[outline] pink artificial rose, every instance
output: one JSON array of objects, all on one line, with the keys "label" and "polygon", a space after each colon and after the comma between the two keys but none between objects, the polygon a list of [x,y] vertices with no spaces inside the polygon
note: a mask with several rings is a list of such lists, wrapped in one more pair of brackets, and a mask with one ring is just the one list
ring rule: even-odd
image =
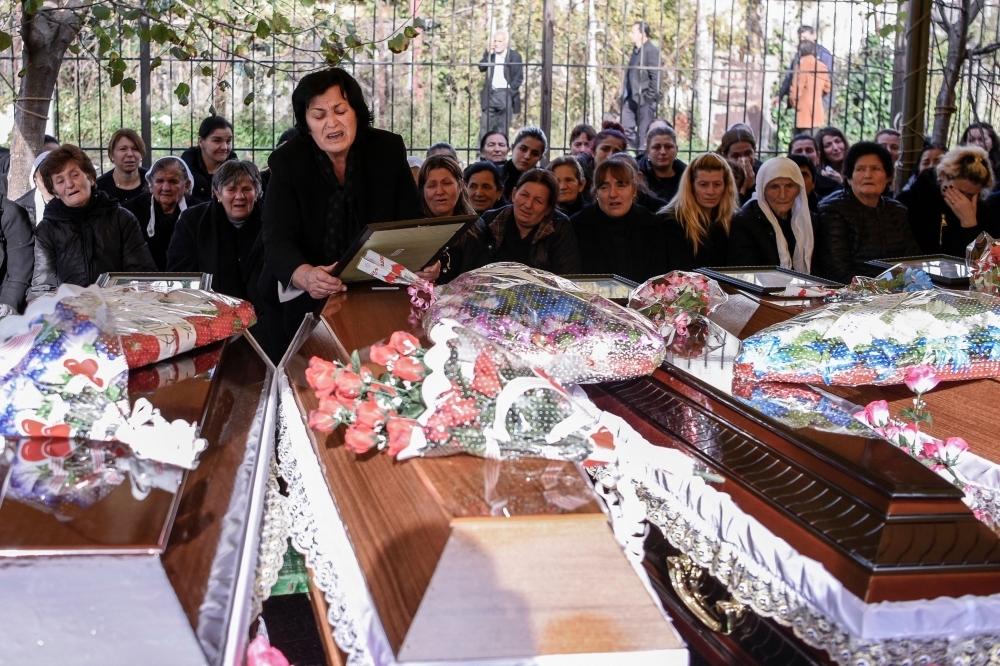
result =
[{"label": "pink artificial rose", "polygon": [[925,457],[938,459],[942,461],[956,461],[960,454],[970,449],[967,443],[963,438],[957,437],[951,437],[942,442],[941,440],[934,439],[923,444],[923,452]]},{"label": "pink artificial rose", "polygon": [[386,429],[389,441],[388,446],[388,454],[394,458],[409,445],[413,429],[418,425],[415,420],[406,418],[390,418],[386,424]]},{"label": "pink artificial rose", "polygon": [[680,337],[685,337],[688,333],[687,329],[691,324],[691,316],[686,312],[681,312],[674,319],[673,324],[676,335]]},{"label": "pink artificial rose", "polygon": [[339,417],[351,412],[354,407],[353,400],[342,400],[334,395],[325,397],[320,399],[318,409],[329,413],[335,417]]},{"label": "pink artificial rose", "polygon": [[280,650],[271,646],[265,636],[261,634],[256,637],[250,644],[247,649],[247,666],[289,666],[289,663]]},{"label": "pink artificial rose", "polygon": [[904,381],[907,387],[912,391],[918,394],[922,394],[935,388],[940,380],[936,378],[936,373],[932,367],[924,365],[909,368],[906,372],[904,377]]},{"label": "pink artificial rose", "polygon": [[343,414],[343,406],[335,399],[331,398],[327,398],[320,402],[320,409],[312,410],[309,414],[308,423],[309,427],[320,432],[332,432],[340,423],[340,418]]},{"label": "pink artificial rose", "polygon": [[305,372],[306,379],[310,386],[316,391],[317,395],[328,395],[333,392],[336,386],[338,375],[341,369],[334,363],[324,360],[314,356],[309,360],[309,366]]},{"label": "pink artificial rose", "polygon": [[346,430],[344,437],[346,449],[352,451],[357,454],[363,454],[370,450],[376,445],[377,439],[376,434],[373,429],[358,424],[354,424]]},{"label": "pink artificial rose", "polygon": [[388,346],[404,356],[408,356],[414,352],[420,347],[418,339],[411,334],[401,331],[397,331],[391,335]]},{"label": "pink artificial rose", "polygon": [[336,381],[336,396],[342,400],[353,400],[358,398],[364,386],[362,379],[359,375],[345,369],[338,374]]},{"label": "pink artificial rose", "polygon": [[398,358],[400,354],[390,346],[383,344],[376,344],[371,346],[369,354],[372,362],[384,366],[389,366]]},{"label": "pink artificial rose", "polygon": [[375,429],[385,423],[389,415],[389,410],[385,409],[378,405],[373,396],[370,396],[366,402],[363,402],[357,407],[355,423],[360,426]]},{"label": "pink artificial rose", "polygon": [[856,413],[853,417],[870,427],[883,427],[889,423],[890,417],[887,401],[882,400],[872,402],[865,407],[863,411]]},{"label": "pink artificial rose", "polygon": [[420,361],[411,357],[403,356],[398,359],[394,364],[392,374],[400,379],[413,382],[420,381],[426,376],[426,370]]}]

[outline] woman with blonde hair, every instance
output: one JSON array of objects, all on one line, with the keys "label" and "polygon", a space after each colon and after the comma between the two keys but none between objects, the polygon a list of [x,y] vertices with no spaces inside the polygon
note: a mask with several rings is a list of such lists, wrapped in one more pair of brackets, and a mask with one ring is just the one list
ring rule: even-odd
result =
[{"label": "woman with blonde hair", "polygon": [[691,270],[702,267],[727,266],[728,237],[732,220],[738,208],[737,190],[732,172],[725,158],[716,153],[706,153],[694,159],[683,172],[675,197],[658,214],[665,226],[668,237],[669,262],[671,270]]},{"label": "woman with blonde hair", "polygon": [[909,223],[914,237],[922,252],[930,254],[942,253],[961,257],[965,257],[965,248],[984,231],[996,236],[1000,226],[985,201],[994,186],[994,176],[988,153],[979,146],[965,145],[948,151],[934,169],[927,169],[919,174],[913,186],[900,194],[897,200],[907,208]]}]

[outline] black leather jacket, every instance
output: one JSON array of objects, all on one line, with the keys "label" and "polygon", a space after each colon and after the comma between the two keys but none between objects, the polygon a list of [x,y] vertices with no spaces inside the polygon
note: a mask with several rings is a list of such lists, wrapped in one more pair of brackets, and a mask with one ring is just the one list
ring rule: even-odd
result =
[{"label": "black leather jacket", "polygon": [[[581,269],[580,255],[575,234],[568,219],[560,211],[555,211],[540,223],[531,242],[528,266],[558,274],[568,274],[579,273]],[[504,238],[508,220],[512,214],[512,204],[502,208],[488,211],[464,234],[459,252],[462,273],[491,264]]]},{"label": "black leather jacket", "polygon": [[908,221],[906,207],[894,200],[882,197],[876,207],[869,207],[862,203],[848,187],[823,199],[819,205],[818,237],[814,257],[813,273],[848,285],[855,275],[875,276],[883,270],[865,264],[868,260],[918,255],[920,250],[912,235]]},{"label": "black leather jacket", "polygon": [[0,303],[10,306],[13,310],[20,312],[24,305],[26,292],[31,282],[34,262],[34,234],[26,210],[0,194]]},{"label": "black leather jacket", "polygon": [[102,192],[94,190],[89,203],[84,207],[70,208],[57,198],[47,204],[43,218],[35,231],[35,264],[32,285],[28,293],[29,300],[57,289],[60,284],[67,283],[83,286],[93,284],[102,273],[114,271],[153,271],[157,270],[134,216]]}]

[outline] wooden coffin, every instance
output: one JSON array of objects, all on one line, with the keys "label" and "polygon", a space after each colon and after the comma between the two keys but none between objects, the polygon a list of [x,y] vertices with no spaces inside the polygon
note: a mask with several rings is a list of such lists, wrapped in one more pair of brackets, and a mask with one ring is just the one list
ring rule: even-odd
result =
[{"label": "wooden coffin", "polygon": [[[803,554],[818,561],[850,591],[868,603],[1000,593],[1000,539],[963,504],[961,490],[884,440],[789,428],[733,398],[731,391],[732,363],[739,348],[736,343],[731,351],[697,359],[671,358],[649,378],[585,387],[597,406],[623,417],[653,444],[682,449],[725,480],[713,485],[731,496],[737,505]],[[833,663],[829,656],[806,645],[787,628],[770,619],[745,612],[734,626],[709,627],[671,583],[669,558],[679,554],[655,527],[646,542],[646,568],[685,641],[712,663],[813,664]],[[997,438],[983,435],[995,430],[992,420],[1000,394],[1000,385],[994,379],[943,385],[925,396],[934,414],[936,432],[966,437],[978,454],[996,459]],[[730,300],[711,317],[739,340],[821,303],[761,297],[730,289]],[[872,400],[887,399],[894,414],[912,402],[912,394],[904,387],[823,387],[826,391],[862,405]],[[721,585],[707,576],[702,578],[702,596],[709,607],[729,596]]]},{"label": "wooden coffin", "polygon": [[[146,397],[168,419],[196,420],[208,445],[194,471],[175,469],[176,476],[137,490],[132,472],[117,484],[112,483],[97,501],[84,507],[68,502],[56,507],[16,499],[9,491],[0,503],[0,627],[0,664],[112,663],[184,665],[238,663],[242,659],[249,621],[249,599],[256,566],[257,539],[273,434],[272,367],[250,337],[245,334],[130,373],[130,400]],[[16,441],[10,442],[0,473],[6,482]]]},{"label": "wooden coffin", "polygon": [[[686,650],[622,553],[586,479],[574,464],[534,459],[500,462],[462,455],[395,462],[385,453],[354,454],[345,449],[341,431],[325,434],[308,432],[389,647],[398,663],[494,663],[562,655],[565,663],[583,663],[583,657],[598,658],[604,663],[687,663]],[[358,284],[329,299],[318,320],[308,320],[279,370],[286,373],[302,418],[318,403],[303,374],[312,356],[347,361],[354,349],[377,376],[385,370],[369,362],[367,348],[402,329],[424,338],[417,316],[412,318],[407,292]],[[550,499],[552,490],[574,499],[568,511]]]}]

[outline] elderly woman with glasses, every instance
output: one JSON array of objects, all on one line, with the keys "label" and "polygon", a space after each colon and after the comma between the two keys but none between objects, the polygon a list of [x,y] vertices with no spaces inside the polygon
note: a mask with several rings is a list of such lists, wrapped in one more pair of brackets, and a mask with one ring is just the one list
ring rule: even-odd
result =
[{"label": "elderly woman with glasses", "polygon": [[901,193],[897,200],[907,208],[910,227],[922,253],[934,254],[941,253],[964,257],[966,247],[984,231],[996,235],[998,222],[985,200],[994,186],[994,177],[988,154],[980,146],[964,145],[947,152],[936,167],[927,169],[919,174],[912,188]]}]

